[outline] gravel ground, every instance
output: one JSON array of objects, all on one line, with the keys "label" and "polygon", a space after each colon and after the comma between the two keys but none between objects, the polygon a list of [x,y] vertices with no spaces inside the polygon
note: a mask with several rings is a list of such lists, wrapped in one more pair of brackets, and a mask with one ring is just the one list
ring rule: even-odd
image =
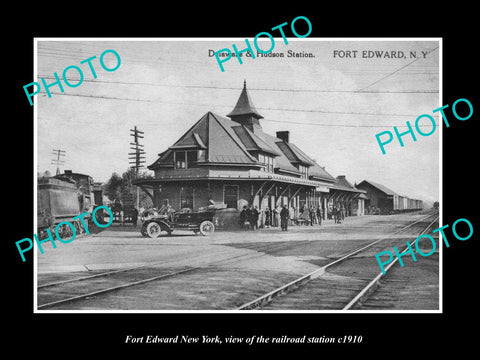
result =
[{"label": "gravel ground", "polygon": [[[198,270],[188,273],[61,306],[54,309],[95,310],[214,310],[231,309],[300,276],[311,272],[348,251],[373,240],[382,238],[423,215],[411,213],[402,215],[351,217],[341,224],[335,224],[331,221],[324,222],[321,226],[290,227],[288,233],[276,228],[262,229],[255,231],[218,231],[210,237],[197,236],[190,232],[174,232],[173,236],[154,239],[142,237],[137,229],[126,227],[112,226],[101,233],[80,237],[67,244],[58,243],[56,249],[48,248],[49,244],[45,243],[44,254],[37,254],[37,275],[39,284],[83,276],[107,270],[121,269],[140,265],[157,269],[173,270],[177,268],[199,266]],[[402,292],[386,288],[385,293],[398,294],[392,301],[397,305],[390,307],[397,309],[412,308],[412,302],[408,299],[414,288],[423,289],[431,297],[436,293],[437,302],[431,301],[426,305],[428,309],[438,307],[438,255],[436,264],[433,256],[399,270],[409,269],[401,276],[410,275]],[[357,278],[363,269],[353,261],[350,267],[331,271],[329,281],[337,277]],[[416,276],[419,272],[431,275],[424,279],[424,283],[418,285]],[[376,305],[365,303],[365,309],[373,309]],[[415,309],[424,308],[424,303],[417,303]],[[219,261],[236,256],[236,261]],[[413,231],[405,237],[416,236]],[[391,287],[400,282],[391,281]]]}]

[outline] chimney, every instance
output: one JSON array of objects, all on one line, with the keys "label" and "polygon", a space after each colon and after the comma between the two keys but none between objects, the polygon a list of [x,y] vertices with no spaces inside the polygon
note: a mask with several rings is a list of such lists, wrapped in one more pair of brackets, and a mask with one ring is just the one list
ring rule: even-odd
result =
[{"label": "chimney", "polygon": [[65,170],[64,173],[66,175],[72,175],[72,170]]},{"label": "chimney", "polygon": [[277,131],[276,133],[276,137],[282,140],[287,143],[289,142],[289,131]]},{"label": "chimney", "polygon": [[345,179],[345,175],[339,175],[338,174],[337,179]]}]

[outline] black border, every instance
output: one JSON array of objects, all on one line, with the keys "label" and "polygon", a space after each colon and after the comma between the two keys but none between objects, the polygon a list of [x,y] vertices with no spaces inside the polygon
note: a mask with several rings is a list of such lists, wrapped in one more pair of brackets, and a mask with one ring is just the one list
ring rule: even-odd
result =
[{"label": "black border", "polygon": [[[14,350],[24,350],[27,344],[34,351],[60,354],[58,344],[71,350],[64,356],[131,351],[136,354],[152,349],[160,356],[164,350],[180,351],[181,345],[124,345],[126,334],[138,336],[153,334],[169,336],[180,334],[196,336],[204,335],[269,336],[328,336],[363,335],[362,344],[345,346],[336,345],[304,346],[276,345],[275,350],[283,351],[288,348],[312,350],[321,354],[330,350],[377,350],[384,347],[394,353],[417,354],[421,351],[431,355],[439,349],[461,347],[463,353],[474,345],[476,324],[469,321],[475,313],[477,302],[475,291],[475,259],[478,248],[478,216],[475,211],[476,169],[477,160],[475,142],[479,110],[478,93],[473,90],[478,74],[476,47],[474,8],[460,3],[453,4],[447,11],[439,3],[424,11],[410,4],[384,5],[380,8],[359,3],[354,7],[344,3],[337,9],[328,9],[321,5],[293,8],[291,4],[275,4],[263,11],[243,3],[204,4],[200,10],[184,4],[184,10],[176,11],[159,3],[154,5],[110,4],[103,9],[91,3],[76,9],[57,8],[29,9],[17,13],[12,25],[4,24],[4,35],[8,36],[5,56],[8,66],[4,68],[8,78],[6,110],[4,145],[4,191],[8,193],[4,214],[6,234],[3,243],[4,275],[7,280],[5,315],[8,319],[6,345]],[[443,104],[451,104],[459,98],[467,98],[474,106],[474,116],[467,121],[450,121],[451,127],[443,129],[443,200],[444,224],[451,224],[459,218],[468,218],[474,226],[474,236],[466,242],[450,241],[451,247],[444,250],[444,314],[152,314],[33,314],[33,258],[27,256],[27,263],[22,263],[13,242],[31,235],[33,206],[33,111],[26,101],[22,86],[33,80],[33,37],[250,37],[300,15],[308,17],[313,25],[312,37],[443,37]],[[233,354],[239,350],[274,349],[269,345],[248,346],[244,345],[213,346],[188,345],[189,350],[225,350]]]}]

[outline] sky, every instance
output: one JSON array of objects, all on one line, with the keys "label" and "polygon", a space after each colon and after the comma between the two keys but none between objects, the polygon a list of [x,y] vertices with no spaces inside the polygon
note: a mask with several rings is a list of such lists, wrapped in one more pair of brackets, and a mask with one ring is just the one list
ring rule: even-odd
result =
[{"label": "sky", "polygon": [[[298,146],[334,176],[343,175],[352,183],[369,180],[383,184],[401,195],[428,201],[438,200],[440,181],[440,151],[441,125],[431,136],[422,136],[416,133],[417,141],[413,141],[410,135],[403,136],[404,148],[396,140],[385,146],[386,154],[382,153],[374,135],[397,126],[400,131],[407,131],[406,120],[414,126],[416,118],[423,114],[431,115],[439,125],[443,122],[432,111],[440,106],[440,49],[438,40],[365,39],[361,41],[349,39],[289,38],[286,45],[282,38],[275,38],[273,53],[283,53],[285,57],[242,57],[243,65],[234,57],[223,64],[225,71],[221,71],[212,52],[235,45],[240,49],[244,48],[245,39],[236,38],[196,39],[37,39],[36,81],[53,84],[55,71],[61,79],[65,68],[72,65],[81,68],[84,78],[78,87],[68,87],[63,82],[64,92],[56,85],[49,88],[52,96],[48,97],[44,89],[34,98],[36,118],[36,172],[55,171],[53,149],[65,150],[64,162],[59,168],[90,175],[98,182],[106,182],[113,172],[122,173],[129,168],[130,129],[135,126],[146,134],[140,142],[144,144],[147,165],[152,164],[162,152],[175,142],[208,111],[224,116],[235,106],[245,81],[252,101],[263,118],[261,124],[265,132],[273,135],[278,131],[290,130],[290,141]],[[110,72],[103,69],[99,61],[100,55],[108,49],[116,51],[122,60],[118,69]],[[103,59],[107,68],[114,68],[118,61],[112,53],[106,53]],[[74,68],[66,72],[67,81],[76,84],[80,75]],[[91,62],[97,76],[95,80],[87,64],[80,61],[96,56]],[[287,57],[288,52],[311,53],[313,57]],[[419,122],[425,133],[433,128],[426,118]],[[268,49],[271,45],[268,39],[257,42],[262,49]]]}]

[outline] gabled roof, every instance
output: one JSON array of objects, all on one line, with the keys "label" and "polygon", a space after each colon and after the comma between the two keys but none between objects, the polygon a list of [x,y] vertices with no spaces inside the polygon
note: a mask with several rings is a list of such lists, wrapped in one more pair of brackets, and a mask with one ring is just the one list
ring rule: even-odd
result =
[{"label": "gabled roof", "polygon": [[[205,151],[200,154],[204,157],[198,160],[197,165],[210,164],[234,164],[250,166],[257,168],[263,166],[248,152],[263,152],[274,156],[275,162],[275,170],[300,177],[302,173],[296,166],[302,164],[309,166],[309,177],[313,180],[323,180],[334,183],[336,179],[332,176],[294,144],[263,132],[258,119],[264,118],[255,108],[246,88],[246,81],[236,105],[234,109],[227,115],[231,119],[209,112],[201,118],[172,146],[166,151],[158,155],[159,159],[147,168],[152,169],[158,167],[173,167],[173,150],[186,149],[204,149]],[[253,128],[238,122],[243,114],[257,119]]]},{"label": "gabled roof", "polygon": [[283,141],[279,139],[280,141],[276,142],[278,147],[282,150],[289,160],[290,162],[295,163],[299,163],[312,166],[316,163],[311,159],[302,151],[298,147],[292,143],[288,143]]},{"label": "gabled roof", "polygon": [[159,158],[153,163],[150,165],[146,167],[149,169],[153,169],[157,167],[169,167],[173,166],[173,149],[169,149],[159,154]]},{"label": "gabled roof", "polygon": [[325,168],[320,166],[320,165],[316,163],[311,167],[309,169],[309,177],[327,181],[334,182],[335,178],[325,170]]},{"label": "gabled roof", "polygon": [[249,151],[261,151],[275,156],[279,156],[281,155],[280,151],[276,150],[264,140],[251,131],[245,126],[238,125],[233,127],[233,129],[237,135]]},{"label": "gabled roof", "polygon": [[[297,147],[293,144],[289,142],[287,146],[283,146],[282,144],[287,144],[281,139],[266,133],[261,130],[258,130],[254,133],[271,147],[277,150],[281,155],[275,158],[275,167],[280,170],[301,174],[301,173],[296,167],[292,165],[290,158],[295,159],[297,159],[297,154],[303,158],[303,162],[310,164],[309,172],[309,176],[320,180],[324,180],[333,182],[335,180],[333,176],[329,174],[326,170],[318,165],[314,160],[310,158]],[[289,159],[287,154],[291,154]],[[295,152],[291,151],[295,149]]]},{"label": "gabled roof", "polygon": [[204,120],[205,116],[203,116],[183,135],[175,142],[173,146],[169,147],[169,149],[192,148],[206,148],[205,144],[208,140],[208,131],[207,124]]},{"label": "gabled roof", "polygon": [[177,143],[170,147],[170,149],[178,149],[195,148],[206,149],[207,147],[198,133],[192,132],[194,133],[189,134],[181,139]]},{"label": "gabled roof", "polygon": [[257,163],[256,159],[250,154],[232,127],[239,124],[227,118],[209,112],[207,113],[209,122],[208,125],[208,157],[205,162],[221,162],[253,164]]},{"label": "gabled roof", "polygon": [[227,116],[229,117],[241,115],[252,115],[259,119],[264,118],[256,109],[250,97],[246,88],[246,81],[244,81],[244,86],[239,98],[234,108]]},{"label": "gabled roof", "polygon": [[214,113],[208,112],[201,118],[172,146],[166,151],[160,154],[159,159],[149,166],[150,169],[163,166],[173,166],[173,150],[197,148],[206,150],[206,157],[199,160],[198,164],[207,163],[238,164],[243,164],[258,165],[256,160],[248,151],[238,136],[231,127],[239,124],[227,118],[222,117]]},{"label": "gabled roof", "polygon": [[374,187],[383,192],[387,195],[397,195],[394,191],[388,188],[381,184],[370,181],[365,180],[363,181],[356,186],[358,187],[362,187],[362,184],[365,183],[369,184]]},{"label": "gabled roof", "polygon": [[287,157],[280,147],[278,146],[278,142],[281,142],[281,139],[271,135],[267,134],[262,131],[256,131],[256,135],[266,142],[270,147],[278,151],[280,155],[275,158],[275,168],[300,175],[302,174],[296,167],[292,165]]},{"label": "gabled roof", "polygon": [[346,176],[337,176],[336,180],[337,184],[342,186],[345,187],[350,188],[354,188],[354,186],[344,177]]},{"label": "gabled roof", "polygon": [[336,190],[346,191],[360,193],[362,194],[367,192],[365,191],[357,188],[350,183],[345,177],[346,176],[337,176],[335,180],[335,184],[331,187],[331,189]]}]

